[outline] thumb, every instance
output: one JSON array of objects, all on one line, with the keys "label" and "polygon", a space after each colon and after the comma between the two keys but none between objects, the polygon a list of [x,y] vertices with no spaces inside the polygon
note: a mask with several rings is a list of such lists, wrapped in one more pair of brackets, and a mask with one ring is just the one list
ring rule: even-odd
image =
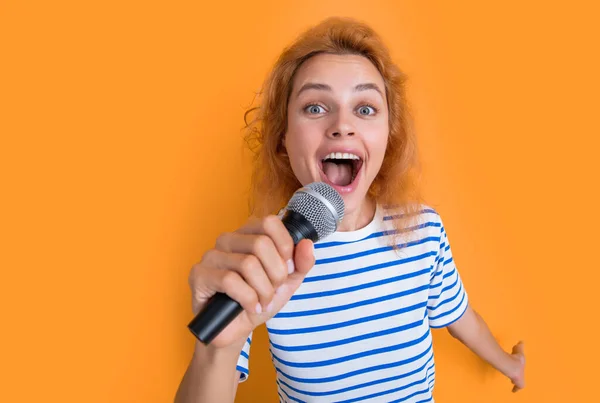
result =
[{"label": "thumb", "polygon": [[295,249],[294,256],[294,263],[295,267],[294,274],[298,275],[304,278],[309,271],[313,268],[315,263],[314,250],[314,245],[312,241],[308,239],[305,239],[298,243]]},{"label": "thumb", "polygon": [[513,348],[512,350],[512,354],[517,354],[524,355],[524,343],[523,341],[519,341]]},{"label": "thumb", "polygon": [[296,245],[294,251],[293,266],[286,282],[290,292],[293,293],[300,286],[308,272],[313,268],[315,263],[314,250],[314,245],[312,241],[307,239],[304,239]]},{"label": "thumb", "polygon": [[276,292],[277,306],[277,312],[286,303],[300,286],[308,272],[313,268],[315,263],[314,250],[314,246],[311,240],[305,239],[298,243],[295,248],[294,253],[293,263],[292,267],[287,268],[291,271],[284,284],[278,288]]}]

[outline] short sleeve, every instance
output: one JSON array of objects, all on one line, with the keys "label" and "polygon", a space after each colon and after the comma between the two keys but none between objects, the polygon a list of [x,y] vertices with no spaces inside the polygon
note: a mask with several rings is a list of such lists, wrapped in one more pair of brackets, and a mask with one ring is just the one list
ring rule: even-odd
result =
[{"label": "short sleeve", "polygon": [[247,380],[249,375],[249,359],[250,347],[252,338],[252,334],[251,332],[245,343],[240,353],[236,367],[237,370],[241,373],[239,382],[243,382]]},{"label": "short sleeve", "polygon": [[448,326],[460,318],[466,310],[468,305],[468,298],[453,258],[448,238],[443,224],[440,217],[440,238],[439,247],[431,275],[427,309],[428,313],[429,324],[433,328],[440,328]]}]

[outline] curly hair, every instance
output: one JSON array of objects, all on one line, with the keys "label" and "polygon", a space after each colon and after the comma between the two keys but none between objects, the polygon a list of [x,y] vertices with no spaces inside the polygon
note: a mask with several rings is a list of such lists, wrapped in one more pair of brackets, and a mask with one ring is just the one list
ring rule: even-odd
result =
[{"label": "curly hair", "polygon": [[250,214],[261,216],[278,211],[301,185],[293,173],[281,140],[287,128],[288,103],[296,71],[307,59],[320,53],[361,55],[371,61],[383,78],[389,110],[389,131],[388,142],[382,166],[368,192],[368,196],[388,209],[387,215],[393,215],[395,228],[402,232],[417,215],[422,199],[419,186],[420,170],[416,139],[406,94],[406,76],[391,59],[388,49],[373,29],[364,23],[348,18],[332,17],[305,31],[289,46],[283,50],[262,87],[259,106],[248,109],[244,115],[246,143],[254,154],[250,201]]}]

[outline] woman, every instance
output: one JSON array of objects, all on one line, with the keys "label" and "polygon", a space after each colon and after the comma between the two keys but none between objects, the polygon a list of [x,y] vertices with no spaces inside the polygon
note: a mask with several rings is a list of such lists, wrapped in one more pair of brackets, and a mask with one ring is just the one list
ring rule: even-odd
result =
[{"label": "woman", "polygon": [[[245,309],[208,347],[198,342],[192,359],[177,393],[176,402],[233,402],[239,382],[249,378],[248,363],[252,329],[266,322],[281,401],[361,401],[432,402],[435,370],[430,327],[446,327],[451,334],[509,378],[517,391],[524,386],[524,356],[521,342],[508,354],[500,348],[481,317],[471,308],[453,259],[441,216],[421,202],[417,184],[417,153],[405,97],[404,76],[391,60],[388,51],[370,27],[349,19],[331,18],[302,34],[280,57],[265,84],[261,106],[251,111],[259,115],[248,124],[247,140],[256,153],[253,186],[254,218],[236,232],[220,235],[215,245],[192,270],[190,276],[194,314],[217,292],[225,292]],[[298,188],[314,181],[324,181],[335,187],[344,199],[346,214],[336,233],[314,244],[306,239],[295,247],[280,219],[271,213],[278,211]]]}]

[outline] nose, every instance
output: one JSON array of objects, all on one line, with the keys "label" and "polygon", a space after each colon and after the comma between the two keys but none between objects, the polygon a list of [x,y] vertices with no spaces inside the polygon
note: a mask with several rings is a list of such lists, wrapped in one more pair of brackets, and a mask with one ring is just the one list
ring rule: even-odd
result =
[{"label": "nose", "polygon": [[327,137],[332,138],[342,138],[346,136],[355,136],[355,129],[350,120],[351,118],[346,116],[342,113],[339,113],[336,119],[332,123],[327,132]]}]

